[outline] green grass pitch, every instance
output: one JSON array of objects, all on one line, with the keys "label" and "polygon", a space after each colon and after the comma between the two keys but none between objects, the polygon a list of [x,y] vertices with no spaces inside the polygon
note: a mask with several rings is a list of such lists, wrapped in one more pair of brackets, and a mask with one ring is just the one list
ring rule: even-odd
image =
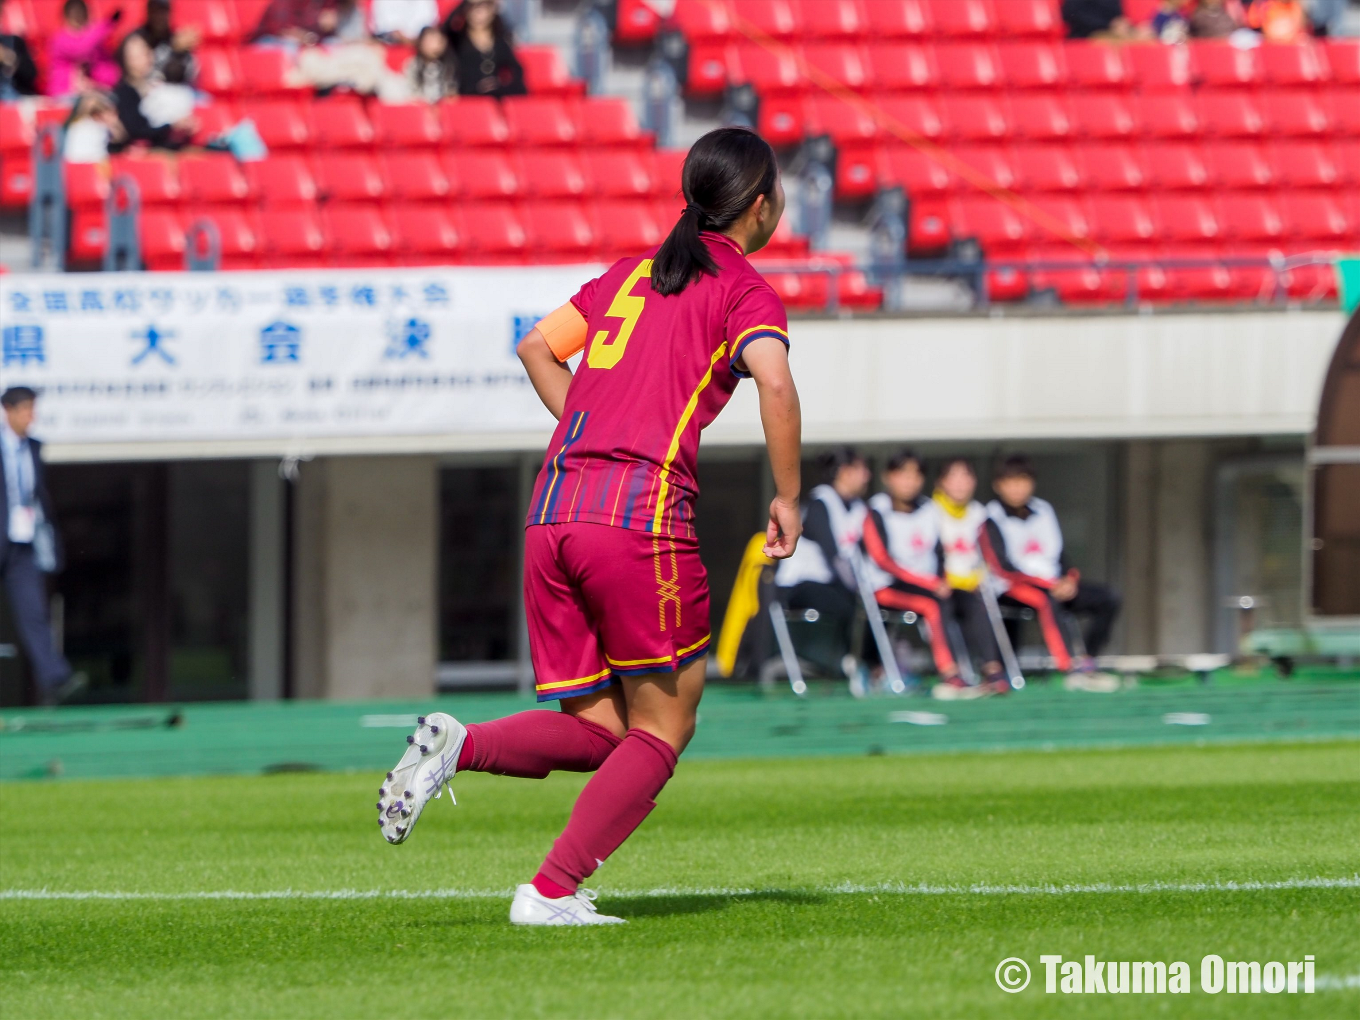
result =
[{"label": "green grass pitch", "polygon": [[[373,821],[379,775],[337,774],[0,785],[0,1017],[36,1017],[879,1017],[1360,1017],[1360,743],[747,761],[684,761],[651,818],[594,879],[604,909],[629,918],[627,927],[594,929],[515,929],[507,923],[508,888],[530,876],[565,819],[583,776],[535,782],[473,775],[456,780],[459,805],[433,801],[408,845],[385,846]],[[1116,960],[1189,960],[1194,977],[1191,994],[1154,996],[1044,995],[1042,953]],[[1315,995],[1210,995],[1199,991],[1199,960],[1208,953],[1251,961],[1316,959]],[[1029,961],[1036,979],[1016,996],[999,991],[993,970],[1011,955]],[[446,890],[441,896],[317,898],[300,893]],[[22,893],[40,890],[153,895],[140,898],[44,899]],[[202,897],[206,893],[290,892],[278,898]]]}]

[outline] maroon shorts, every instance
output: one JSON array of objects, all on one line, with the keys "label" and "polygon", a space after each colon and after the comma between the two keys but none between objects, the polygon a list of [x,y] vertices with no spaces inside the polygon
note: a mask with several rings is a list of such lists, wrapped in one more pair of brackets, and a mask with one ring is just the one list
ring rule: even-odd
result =
[{"label": "maroon shorts", "polygon": [[708,582],[695,539],[659,537],[645,532],[584,522],[532,525],[526,529],[524,592],[531,653],[539,702],[572,697],[605,689],[620,676],[673,671],[706,654],[710,640]]}]

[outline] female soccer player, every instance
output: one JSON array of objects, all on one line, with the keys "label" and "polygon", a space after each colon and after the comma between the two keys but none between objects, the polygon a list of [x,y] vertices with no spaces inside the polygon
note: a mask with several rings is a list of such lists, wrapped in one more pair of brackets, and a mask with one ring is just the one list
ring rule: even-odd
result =
[{"label": "female soccer player", "polygon": [[[777,559],[791,555],[800,536],[800,407],[787,361],[787,316],[777,295],[744,257],[768,243],[783,211],[784,197],[773,152],[766,142],[744,129],[724,128],[706,134],[690,149],[682,172],[686,209],[660,248],[621,260],[535,327],[518,351],[538,395],[559,421],[534,491],[526,532],[525,601],[538,701],[559,701],[560,713],[531,711],[466,728],[444,712],[424,717],[378,797],[379,822],[389,843],[406,840],[425,805],[460,769],[539,779],[554,770],[594,772],[575,805],[568,824],[530,884],[519,885],[509,914],[513,923],[547,925],[621,923],[598,913],[581,883],[603,863],[648,815],[694,730],[710,636],[708,588],[694,529],[698,435],[726,405],[741,377],[753,376],[777,494],[770,507],[765,553]],[[574,375],[564,362],[584,349],[585,355]]]}]

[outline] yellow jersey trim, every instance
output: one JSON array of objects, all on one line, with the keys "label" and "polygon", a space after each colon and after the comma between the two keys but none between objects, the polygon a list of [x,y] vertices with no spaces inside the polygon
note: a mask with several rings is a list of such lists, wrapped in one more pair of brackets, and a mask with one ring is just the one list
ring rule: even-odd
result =
[{"label": "yellow jersey trim", "polygon": [[679,650],[675,653],[677,658],[683,658],[688,654],[699,648],[711,640],[711,632],[701,640],[685,648]]},{"label": "yellow jersey trim", "polygon": [[712,379],[713,371],[716,364],[727,351],[727,344],[724,340],[712,356],[708,368],[693,392],[676,427],[659,475],[660,484],[652,526],[652,534],[659,534],[669,486],[668,478],[672,462],[677,454],[683,432],[697,407],[699,398]]},{"label": "yellow jersey trim", "polygon": [[731,343],[734,350],[739,346],[741,342],[747,335],[760,330],[770,330],[778,333],[788,340],[788,335],[787,331],[779,327],[771,325],[759,325],[750,328],[744,331]]},{"label": "yellow jersey trim", "polygon": [[544,691],[580,685],[602,679],[611,674],[611,669],[607,668],[594,675],[570,680],[535,684],[536,690]]}]

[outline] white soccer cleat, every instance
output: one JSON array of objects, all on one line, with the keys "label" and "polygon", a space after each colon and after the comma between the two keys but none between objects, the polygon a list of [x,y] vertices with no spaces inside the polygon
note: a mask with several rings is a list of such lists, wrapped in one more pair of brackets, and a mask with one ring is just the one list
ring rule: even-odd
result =
[{"label": "white soccer cleat", "polygon": [[517,887],[515,896],[510,909],[510,919],[513,924],[550,926],[563,925],[607,925],[628,923],[622,918],[599,914],[594,904],[597,895],[591,890],[581,888],[573,895],[554,899],[545,897],[531,884],[524,884]]},{"label": "white soccer cleat", "polygon": [[[432,799],[438,798],[455,773],[459,755],[467,734],[466,728],[446,712],[419,717],[416,733],[406,738],[409,746],[380,789],[377,806],[382,834],[389,843],[398,844],[408,838],[425,805]],[[451,801],[454,793],[449,785]]]}]

